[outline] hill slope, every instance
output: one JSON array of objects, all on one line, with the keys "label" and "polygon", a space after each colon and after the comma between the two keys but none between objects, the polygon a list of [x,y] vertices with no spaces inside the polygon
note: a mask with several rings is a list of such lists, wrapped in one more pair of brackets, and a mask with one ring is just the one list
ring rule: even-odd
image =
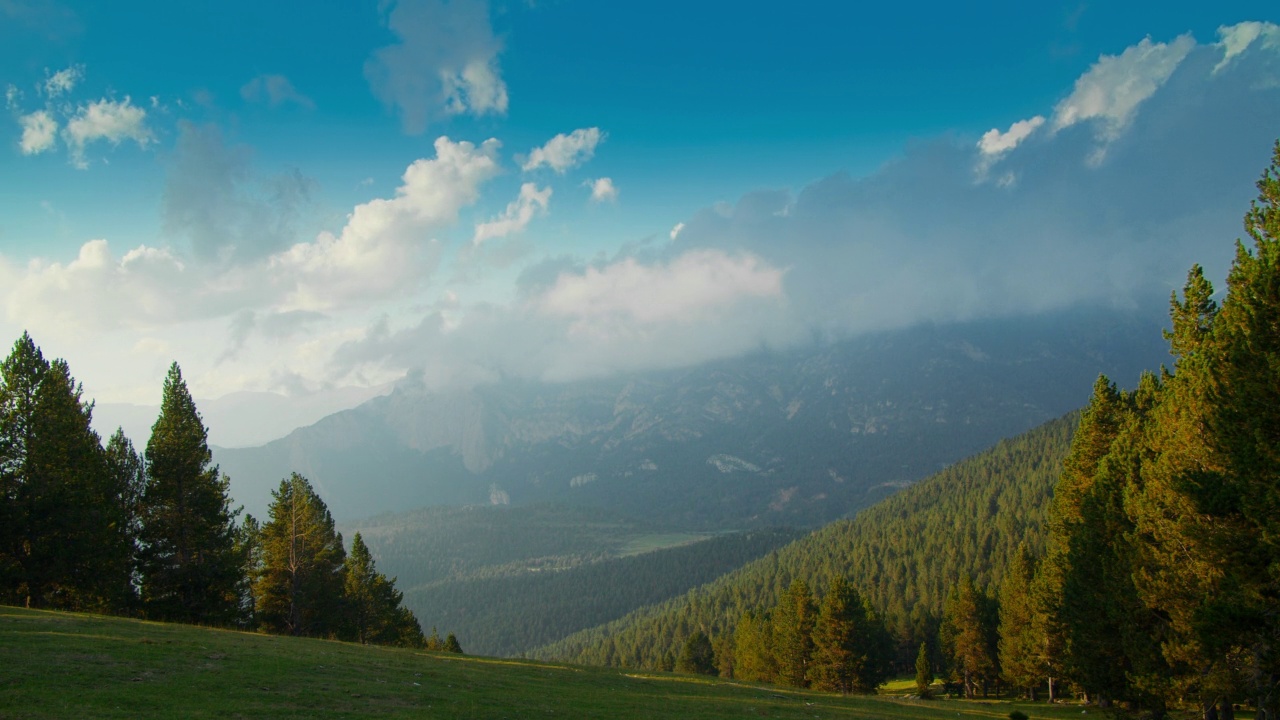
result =
[{"label": "hill slope", "polygon": [[261,448],[215,451],[215,459],[231,479],[234,498],[257,516],[265,509],[269,490],[294,469],[310,478],[339,521],[426,505],[551,502],[612,509],[686,529],[715,530],[773,525],[814,526],[842,517],[962,458],[1077,407],[1100,371],[1124,381],[1167,358],[1155,321],[1104,310],[1073,310],[1038,316],[914,328],[781,353],[766,352],[687,369],[562,384],[512,380],[452,393],[433,393],[405,384],[390,395],[334,415]]},{"label": "hill slope", "polygon": [[774,528],[716,535],[673,532],[659,525],[635,521],[602,510],[560,506],[532,505],[515,507],[435,507],[365,519],[341,527],[347,538],[360,531],[383,572],[396,577],[406,604],[426,627],[436,626],[455,633],[467,648],[486,655],[517,655],[580,630],[620,617],[636,608],[673,597],[713,579],[798,537],[799,532]]},{"label": "hill slope", "polygon": [[[357,717],[402,718],[588,718],[613,719],[673,717],[706,720],[762,716],[799,720],[851,718],[941,720],[954,717],[958,703],[922,703],[886,698],[852,698],[668,674],[655,675],[440,654],[85,615],[0,607],[0,718],[270,717],[275,718]],[[981,720],[998,720],[1008,714],[1011,704],[965,704],[965,715]],[[1015,705],[1055,720],[1067,720],[1078,708],[1037,706]]]},{"label": "hill slope", "polygon": [[928,613],[939,614],[946,592],[964,572],[971,575],[980,586],[999,582],[1008,560],[1022,541],[1038,552],[1043,546],[1047,506],[1079,416],[1075,412],[1007,441],[924,480],[850,519],[838,521],[683,596],[635,612],[620,620],[576,634],[533,652],[532,656],[593,664],[657,667],[665,654],[674,652],[693,629],[702,628],[714,635],[728,631],[745,610],[773,606],[781,590],[799,576],[820,592],[837,573],[850,577],[863,594],[909,633]]}]

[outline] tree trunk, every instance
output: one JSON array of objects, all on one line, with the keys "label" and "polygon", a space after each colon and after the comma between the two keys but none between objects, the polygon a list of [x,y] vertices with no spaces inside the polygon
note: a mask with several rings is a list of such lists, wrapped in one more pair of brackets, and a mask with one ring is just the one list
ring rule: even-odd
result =
[{"label": "tree trunk", "polygon": [[1051,705],[1056,702],[1055,689],[1055,680],[1051,675],[1048,679],[1048,701]]},{"label": "tree trunk", "polygon": [[1219,714],[1220,720],[1235,720],[1234,709],[1231,699],[1224,696],[1219,701]]},{"label": "tree trunk", "polygon": [[1037,702],[1037,692],[1038,688],[1035,686],[1029,687],[1029,698],[1031,702]]},{"label": "tree trunk", "polygon": [[1210,700],[1202,705],[1202,716],[1203,720],[1219,720],[1218,712],[1214,701]]}]

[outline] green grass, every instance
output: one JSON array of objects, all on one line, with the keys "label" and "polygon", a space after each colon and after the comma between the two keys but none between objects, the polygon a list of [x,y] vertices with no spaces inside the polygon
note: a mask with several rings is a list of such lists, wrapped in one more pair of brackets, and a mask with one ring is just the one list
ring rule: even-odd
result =
[{"label": "green grass", "polygon": [[620,557],[632,556],[659,550],[686,545],[705,540],[715,535],[712,533],[660,533],[656,534],[646,534],[632,537],[626,540],[618,551]]},{"label": "green grass", "polygon": [[1007,703],[923,702],[887,697],[843,697],[703,678],[447,655],[76,614],[0,607],[0,718],[271,717],[586,718],[831,718],[1004,720],[1014,706],[1036,718],[1079,718],[1080,708]]}]

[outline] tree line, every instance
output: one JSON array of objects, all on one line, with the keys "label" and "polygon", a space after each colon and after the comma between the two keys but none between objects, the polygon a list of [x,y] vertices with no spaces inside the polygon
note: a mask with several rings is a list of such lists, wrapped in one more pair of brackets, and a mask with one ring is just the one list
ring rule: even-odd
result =
[{"label": "tree line", "polygon": [[1260,195],[1243,220],[1252,248],[1239,241],[1221,304],[1199,265],[1191,269],[1182,293],[1171,298],[1172,329],[1166,333],[1175,367],[1144,375],[1134,391],[1121,391],[1105,377],[1098,379],[1056,489],[1046,553],[1028,582],[1028,621],[1010,641],[1025,646],[1024,665],[1013,671],[1026,685],[1048,676],[1065,677],[1102,704],[1121,703],[1161,716],[1172,706],[1197,703],[1204,717],[1231,720],[1238,704],[1251,704],[1260,718],[1275,718],[1280,681],[1280,141],[1258,185]]},{"label": "tree line", "polygon": [[232,509],[228,480],[212,462],[205,428],[176,362],[165,379],[160,413],[143,453],[118,429],[104,445],[91,424],[93,406],[63,359],[47,360],[28,333],[23,333],[0,366],[0,602],[30,607],[112,613],[162,621],[249,628],[283,634],[330,637],[366,643],[460,650],[456,638],[425,637],[414,615],[404,607],[394,580],[378,572],[371,554],[357,532],[348,555],[327,508],[306,479],[296,474],[280,482],[264,523],[248,515],[238,523],[239,509]]}]

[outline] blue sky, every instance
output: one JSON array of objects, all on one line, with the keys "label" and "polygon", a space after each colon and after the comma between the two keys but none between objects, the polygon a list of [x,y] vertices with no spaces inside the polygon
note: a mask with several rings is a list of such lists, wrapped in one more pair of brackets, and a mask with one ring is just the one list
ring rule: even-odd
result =
[{"label": "blue sky", "polygon": [[1280,32],[1273,3],[1005,3],[974,9],[953,4],[731,3],[435,0],[299,3],[63,3],[50,0],[0,0],[0,87],[7,90],[0,142],[0,329],[10,337],[28,328],[49,353],[66,357],[91,394],[112,402],[152,402],[169,360],[180,361],[199,396],[258,389],[303,396],[346,386],[377,386],[414,372],[440,388],[514,373],[551,380],[697,362],[758,347],[921,322],[1036,311],[1090,300],[1126,304],[1176,286],[1190,261],[1221,270],[1280,124]]}]

